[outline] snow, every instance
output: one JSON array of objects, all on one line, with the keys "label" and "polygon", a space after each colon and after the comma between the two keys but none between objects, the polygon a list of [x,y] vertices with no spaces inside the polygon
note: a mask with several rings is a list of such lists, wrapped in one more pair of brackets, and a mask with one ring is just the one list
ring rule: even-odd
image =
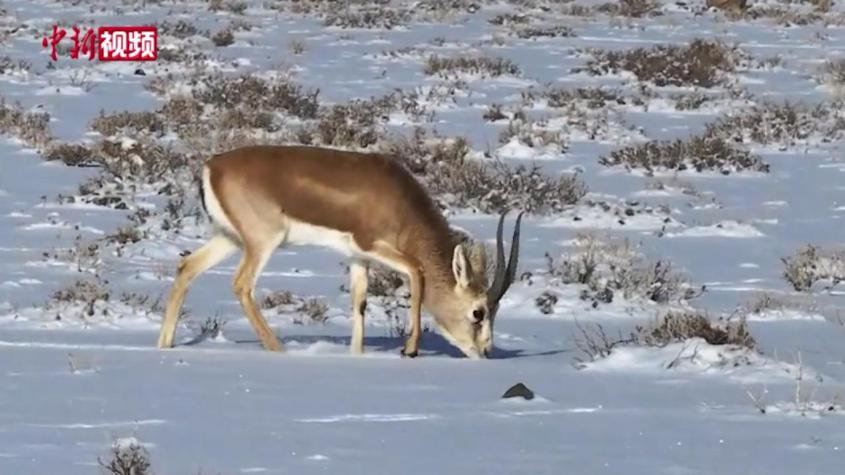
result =
[{"label": "snow", "polygon": [[[270,2],[250,2],[244,15],[210,11],[206,2],[132,2],[101,0],[74,5],[50,0],[5,0],[0,8],[0,39],[6,56],[31,62],[31,70],[0,73],[0,97],[25,109],[51,113],[50,131],[61,141],[99,140],[87,127],[100,112],[156,110],[164,100],[144,88],[150,80],[205,67],[237,74],[290,75],[297,83],[320,89],[320,102],[331,103],[386,94],[397,88],[416,90],[439,135],[468,137],[475,158],[538,165],[549,175],[578,171],[591,190],[586,198],[609,206],[579,204],[547,216],[528,214],[523,220],[519,279],[505,297],[496,322],[493,359],[470,361],[434,331],[424,332],[420,358],[408,359],[382,299],[371,297],[366,320],[365,355],[350,356],[349,295],[337,289],[347,284],[340,256],[317,248],[284,249],[275,253],[258,283],[257,296],[279,289],[327,301],[326,324],[312,323],[293,306],[264,314],[288,350],[283,355],[263,351],[231,292],[234,257],[198,278],[187,298],[187,320],[177,328],[177,347],[163,352],[155,347],[163,306],[180,252],[196,249],[208,234],[206,221],[190,222],[179,232],[158,228],[140,242],[120,248],[109,245],[93,259],[83,252],[88,244],[128,225],[131,211],[66,200],[99,171],[47,162],[14,135],[0,135],[0,439],[0,474],[96,474],[98,457],[140,445],[148,451],[155,473],[313,473],[738,474],[840,474],[845,438],[839,395],[845,394],[845,349],[841,291],[820,289],[810,296],[814,305],[768,309],[745,315],[761,353],[692,339],[659,347],[619,345],[606,357],[590,362],[576,345],[580,327],[601,324],[609,336],[624,335],[668,309],[699,308],[715,317],[729,314],[760,291],[789,296],[795,293],[784,279],[781,259],[808,242],[831,247],[842,243],[843,143],[812,135],[792,146],[743,144],[772,166],[769,174],[674,173],[602,168],[599,156],[648,139],[672,139],[698,133],[716,117],[767,101],[830,101],[837,89],[817,84],[815,68],[829,58],[845,56],[845,29],[820,23],[786,26],[769,19],[730,19],[695,2],[661,4],[662,15],[642,18],[557,16],[554,10],[533,12],[538,21],[570,25],[577,36],[522,41],[486,20],[515,8],[499,2],[447,24],[429,20],[390,30],[325,28],[319,18],[269,9]],[[649,85],[644,104],[610,104],[605,112],[571,117],[541,101],[523,105],[521,91],[547,86],[620,88],[626,97],[639,91],[631,73],[595,77],[570,71],[589,58],[584,48],[618,49],[688,41],[698,37],[720,37],[736,43],[757,60],[781,56],[777,68],[744,66],[729,76],[729,85],[745,89],[735,97],[724,86],[707,90]],[[547,252],[554,257],[570,251],[581,231],[631,239],[651,258],[665,258],[708,291],[692,302],[662,304],[635,298],[597,305],[581,298],[584,284],[560,285],[544,277]],[[180,18],[215,32],[237,18],[253,24],[252,31],[236,31],[236,44],[220,49],[201,37],[160,37],[160,47],[206,52],[210,58],[189,65],[161,62],[140,65],[146,76],[135,76],[136,64],[50,60],[39,42],[54,22],[78,19],[96,25],[145,24]],[[521,77],[460,74],[445,79],[423,75],[422,63],[430,53],[499,55],[520,65]],[[509,120],[485,121],[481,115],[494,103],[510,114],[520,108],[566,138],[566,149],[499,140]],[[101,273],[113,294],[108,302],[65,302],[51,297],[90,271]],[[492,243],[497,216],[450,208],[450,222]],[[136,206],[160,213],[167,199],[148,186],[127,185],[115,194],[135,192]],[[533,400],[501,400],[502,392],[519,381],[537,393]],[[677,94],[713,95],[700,109],[677,110]],[[386,124],[409,131],[417,118],[396,112]],[[217,335],[204,335],[200,328],[209,317],[227,322]],[[545,291],[558,298],[546,315],[534,303]],[[150,296],[150,302],[140,309],[124,293]],[[167,94],[190,93],[192,85],[181,80]],[[301,56],[288,51],[293,38],[306,45]],[[126,149],[140,138],[115,136]],[[845,12],[837,2],[830,19]],[[414,46],[409,53],[385,54]]]}]

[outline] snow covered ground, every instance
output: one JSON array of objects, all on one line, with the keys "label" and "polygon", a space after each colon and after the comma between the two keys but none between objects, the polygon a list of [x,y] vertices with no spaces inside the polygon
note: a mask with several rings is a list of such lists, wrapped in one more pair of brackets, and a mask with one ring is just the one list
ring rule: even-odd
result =
[{"label": "snow covered ground", "polygon": [[[423,334],[421,358],[401,359],[401,328],[382,297],[371,299],[363,357],[347,354],[351,327],[343,261],[327,249],[293,248],[277,251],[259,281],[259,295],[280,290],[326,303],[317,323],[294,306],[263,312],[289,351],[274,355],[261,350],[230,289],[235,257],[198,278],[187,299],[188,314],[171,351],[154,348],[162,311],[154,302],[166,296],[180,252],[197,248],[207,233],[204,219],[165,227],[167,196],[155,183],[122,183],[120,206],[85,203],[79,186],[98,176],[99,169],[53,162],[0,119],[0,309],[0,474],[99,474],[114,442],[134,438],[147,449],[156,474],[314,473],[841,474],[845,441],[840,400],[845,394],[845,352],[841,289],[820,284],[800,294],[783,278],[783,260],[807,243],[834,249],[841,243],[845,196],[840,89],[823,71],[825,61],[845,58],[845,9],[838,5],[814,18],[811,3],[754,2],[752,10],[770,13],[732,18],[697,3],[659,3],[650,15],[631,17],[588,2],[453,3],[462,7],[441,15],[417,5],[401,25],[391,29],[327,26],[318,11],[291,10],[298,2],[243,2],[123,1],[66,2],[6,0],[0,2],[0,98],[27,111],[50,113],[49,131],[57,141],[92,144],[103,138],[89,126],[100,113],[155,111],[178,93],[191,93],[191,71],[208,69],[230,74],[288,74],[295,83],[318,89],[321,105],[415,90],[425,118],[394,110],[383,123],[384,131],[406,131],[417,124],[448,137],[465,136],[479,161],[498,159],[512,166],[537,164],[549,176],[576,171],[590,191],[577,205],[525,215],[521,242],[520,275],[498,311],[493,359],[467,360],[434,331]],[[762,124],[771,141],[749,136],[738,146],[760,156],[770,171],[648,171],[601,165],[599,158],[645,141],[682,139],[727,116],[741,115],[757,105],[784,102],[826,106],[831,112],[788,124],[798,139]],[[546,256],[575,256],[582,231],[606,240],[626,238],[646,260],[666,259],[704,292],[695,298],[656,303],[642,294],[616,295],[610,304],[579,297],[587,288],[547,272]],[[747,56],[714,87],[660,86],[623,72],[594,76],[582,70],[594,49],[619,50],[689,42],[697,38],[735,43]],[[115,63],[70,59],[64,52],[54,64],[40,44],[55,23],[97,26],[160,23],[196,25],[197,34],[161,35],[159,48],[205,54],[195,62]],[[714,319],[744,312],[758,351],[693,338],[664,345],[621,344],[594,362],[581,351],[585,330],[593,336],[599,323],[608,336],[627,335],[669,310],[699,309]],[[491,77],[476,73],[425,74],[423,65],[429,56],[485,55],[513,60],[520,72]],[[525,92],[602,86],[616,95],[595,108],[582,99],[560,108]],[[499,138],[520,106],[538,128],[558,134],[559,144]],[[497,215],[453,205],[449,221],[492,243]],[[110,293],[89,303],[54,295],[82,277]],[[538,394],[530,401],[499,399],[506,389],[521,381]],[[522,38],[523,27],[564,26],[572,30],[560,36]],[[127,225],[143,231],[141,240],[120,245],[106,238]],[[217,47],[204,35],[233,27],[234,43]],[[226,322],[220,334],[205,338],[198,329],[210,318]],[[748,309],[762,291],[783,303]],[[782,22],[770,10],[779,8],[808,19]],[[152,213],[142,225],[127,219],[141,208]],[[493,122],[482,117],[496,104],[505,116]],[[697,107],[679,107],[682,98],[705,96]],[[150,87],[158,79],[170,89]]]}]

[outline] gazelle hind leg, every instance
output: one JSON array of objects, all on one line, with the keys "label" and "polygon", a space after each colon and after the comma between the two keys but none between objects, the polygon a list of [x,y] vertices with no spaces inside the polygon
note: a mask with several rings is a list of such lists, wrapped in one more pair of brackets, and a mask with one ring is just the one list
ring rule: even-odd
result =
[{"label": "gazelle hind leg", "polygon": [[162,322],[158,343],[158,348],[168,348],[172,346],[179,314],[189,287],[192,281],[201,274],[222,261],[236,251],[238,247],[232,240],[223,235],[215,235],[203,246],[181,260],[177,267],[177,274],[167,303],[165,316]]},{"label": "gazelle hind leg", "polygon": [[353,321],[352,338],[351,336],[350,350],[352,354],[363,354],[364,323],[364,316],[366,305],[366,297],[368,282],[368,277],[367,275],[368,267],[365,261],[359,260],[353,260],[350,266],[350,292],[352,305]]},{"label": "gazelle hind leg", "polygon": [[257,279],[273,252],[283,239],[283,235],[278,238],[267,242],[261,245],[249,244],[245,245],[245,251],[244,256],[239,266],[233,283],[234,291],[246,316],[252,325],[264,348],[271,351],[284,351],[283,346],[260,312],[255,302],[254,295],[254,289]]}]

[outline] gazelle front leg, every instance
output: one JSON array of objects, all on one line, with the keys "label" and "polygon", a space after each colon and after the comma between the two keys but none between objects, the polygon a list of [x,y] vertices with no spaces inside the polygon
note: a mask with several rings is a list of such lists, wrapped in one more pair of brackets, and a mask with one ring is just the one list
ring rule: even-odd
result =
[{"label": "gazelle front leg", "polygon": [[421,336],[421,311],[424,281],[422,274],[418,268],[413,267],[408,275],[409,279],[411,294],[410,301],[409,320],[411,325],[410,334],[405,344],[402,355],[414,358],[418,355],[419,344]]},{"label": "gazelle front leg", "polygon": [[409,319],[411,326],[410,334],[401,353],[409,357],[417,357],[421,335],[421,311],[424,286],[424,282],[420,264],[413,259],[407,257],[390,246],[378,241],[374,246],[375,251],[383,262],[391,263],[391,267],[403,271],[408,276],[411,293]]},{"label": "gazelle front leg", "polygon": [[363,354],[364,321],[364,314],[366,307],[366,297],[368,282],[368,277],[367,275],[368,267],[365,261],[359,260],[353,260],[350,266],[350,292],[352,304],[353,321],[352,338],[351,336],[350,350],[352,354]]}]

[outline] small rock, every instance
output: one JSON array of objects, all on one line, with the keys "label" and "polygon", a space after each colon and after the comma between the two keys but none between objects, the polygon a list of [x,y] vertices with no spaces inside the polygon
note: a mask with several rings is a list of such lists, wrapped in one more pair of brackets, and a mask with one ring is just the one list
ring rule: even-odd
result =
[{"label": "small rock", "polygon": [[529,389],[522,383],[517,383],[511,387],[503,394],[502,399],[520,397],[526,400],[530,400],[534,398],[534,392]]},{"label": "small rock", "polygon": [[142,76],[146,76],[146,74],[144,70],[140,68],[139,68],[134,71],[135,76],[136,75]]}]

